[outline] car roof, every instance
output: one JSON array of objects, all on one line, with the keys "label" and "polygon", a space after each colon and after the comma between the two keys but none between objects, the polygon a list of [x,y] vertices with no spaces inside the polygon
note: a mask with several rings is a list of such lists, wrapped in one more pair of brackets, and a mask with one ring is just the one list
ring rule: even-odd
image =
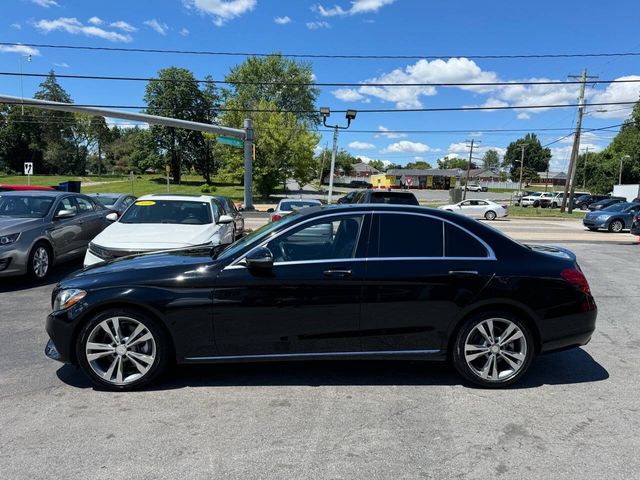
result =
[{"label": "car roof", "polygon": [[321,205],[321,204],[320,200],[314,199],[281,199],[279,203],[279,204],[288,203],[293,203],[308,202],[317,205]]},{"label": "car roof", "polygon": [[190,201],[194,201],[209,202],[213,197],[209,195],[182,194],[181,194],[149,194],[138,198],[137,201],[148,200],[169,200]]},{"label": "car roof", "polygon": [[104,192],[102,193],[94,193],[88,194],[88,196],[93,197],[98,197],[102,196],[107,197],[117,197],[132,196],[131,194],[117,193],[108,193]]},{"label": "car roof", "polygon": [[51,190],[30,190],[26,191],[10,191],[0,192],[0,195],[5,196],[31,196],[38,197],[36,196],[49,197],[53,196],[56,197],[60,197],[66,195],[79,195],[81,194],[70,192],[66,192]]}]

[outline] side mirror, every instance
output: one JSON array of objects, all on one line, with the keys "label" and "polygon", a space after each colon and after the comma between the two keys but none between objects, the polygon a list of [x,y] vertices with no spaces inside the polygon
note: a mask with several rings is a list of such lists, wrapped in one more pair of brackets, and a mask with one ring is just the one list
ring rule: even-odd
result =
[{"label": "side mirror", "polygon": [[268,208],[267,211],[267,213],[273,213],[275,210],[272,208]]},{"label": "side mirror", "polygon": [[74,217],[77,213],[73,210],[70,210],[64,209],[62,210],[61,210],[56,214],[55,219],[66,219]]},{"label": "side mirror", "polygon": [[118,215],[116,212],[112,212],[105,217],[108,221],[113,222],[117,221],[118,219]]},{"label": "side mirror", "polygon": [[229,224],[234,222],[234,220],[231,216],[227,215],[221,215],[217,223],[220,224]]},{"label": "side mirror", "polygon": [[265,247],[261,247],[249,253],[245,259],[247,266],[248,270],[270,270],[273,266],[273,255],[269,249]]}]

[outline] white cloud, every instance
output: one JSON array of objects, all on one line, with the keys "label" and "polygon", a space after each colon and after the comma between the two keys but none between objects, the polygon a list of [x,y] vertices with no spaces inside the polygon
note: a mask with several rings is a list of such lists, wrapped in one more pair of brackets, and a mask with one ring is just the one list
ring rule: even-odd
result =
[{"label": "white cloud", "polygon": [[[634,83],[610,83],[605,90],[598,92],[591,97],[590,102],[595,103],[635,102],[640,98],[640,82]],[[633,108],[633,105],[623,106],[625,105],[611,105],[594,107],[594,110],[589,114],[594,117],[605,118],[626,118]],[[616,80],[640,80],[640,76],[636,75],[630,75],[617,78]]]},{"label": "white cloud", "polygon": [[[451,143],[448,148],[448,155],[446,156],[453,157],[464,158],[468,159],[470,145],[465,142]],[[489,150],[496,150],[501,157],[506,153],[506,149],[502,147],[493,146],[487,145],[484,146],[477,143],[474,146],[474,157],[478,157],[484,155],[485,152]]]},{"label": "white cloud", "polygon": [[13,28],[17,30],[21,30],[22,28],[21,24],[17,23],[14,23],[10,25],[12,29]]},{"label": "white cloud", "polygon": [[351,0],[351,7],[346,10],[339,6],[335,6],[330,8],[326,8],[320,5],[316,5],[312,6],[312,10],[318,12],[322,17],[345,16],[368,13],[376,13],[381,8],[387,5],[389,5],[395,2],[395,0]]},{"label": "white cloud", "polygon": [[69,68],[71,66],[65,62],[59,62],[61,63],[54,62],[53,65],[57,67],[65,68]]},{"label": "white cloud", "polygon": [[274,17],[274,22],[279,25],[285,25],[291,22],[291,18],[287,16],[282,16],[278,17]]},{"label": "white cloud", "polygon": [[311,21],[313,22],[308,22],[306,23],[306,27],[311,30],[323,29],[327,29],[331,28],[331,26],[328,22],[324,21]]},{"label": "white cloud", "polygon": [[185,37],[189,35],[190,33],[190,31],[186,28],[182,28],[179,33],[181,36],[185,36]]},{"label": "white cloud", "polygon": [[407,135],[403,133],[396,133],[392,132],[387,128],[381,125],[377,127],[380,134],[375,136],[376,138],[380,136],[381,136],[392,139],[403,138],[407,137]]},{"label": "white cloud", "polygon": [[358,141],[354,141],[348,144],[349,149],[350,148],[358,150],[363,150],[372,149],[376,148],[375,145],[370,143]]},{"label": "white cloud", "polygon": [[438,151],[437,149],[433,149],[424,143],[414,142],[404,140],[388,145],[381,153],[422,153]]},{"label": "white cloud", "polygon": [[487,110],[485,111],[495,111],[496,106],[497,107],[504,107],[509,106],[509,103],[503,101],[495,98],[488,98],[484,103],[480,105],[477,105],[467,106],[471,108],[477,107],[486,108]]},{"label": "white cloud", "polygon": [[366,98],[356,90],[347,88],[341,88],[331,92],[334,96],[340,100],[345,101],[360,101]]},{"label": "white cloud", "polygon": [[214,24],[219,27],[224,25],[225,23],[254,9],[257,4],[257,0],[183,0],[184,5],[188,8],[194,8],[203,14],[208,14],[214,17]]},{"label": "white cloud", "polygon": [[163,36],[167,34],[169,28],[167,24],[159,22],[157,19],[152,19],[150,20],[144,21],[143,24],[147,26],[159,34]]},{"label": "white cloud", "polygon": [[81,34],[87,36],[100,38],[115,42],[130,42],[134,39],[129,35],[107,30],[99,27],[83,25],[77,18],[63,17],[53,20],[39,20],[34,24],[37,29],[43,33],[48,33],[52,31],[61,30],[73,35]]},{"label": "white cloud", "polygon": [[102,25],[104,23],[103,20],[96,16],[94,16],[88,19],[88,23],[89,23],[96,26]]},{"label": "white cloud", "polygon": [[116,28],[126,32],[132,33],[137,31],[137,28],[133,26],[127,22],[123,21],[117,21],[109,24],[110,27]]},{"label": "white cloud", "polygon": [[32,0],[32,4],[33,3],[42,7],[48,8],[52,6],[54,6],[58,7],[60,5],[54,0]]},{"label": "white cloud", "polygon": [[530,115],[526,112],[521,112],[517,114],[517,119],[522,120],[526,120],[530,119]]},{"label": "white cloud", "polygon": [[25,55],[29,55],[38,56],[40,55],[40,51],[38,49],[18,44],[14,45],[0,45],[0,53],[17,53]]}]

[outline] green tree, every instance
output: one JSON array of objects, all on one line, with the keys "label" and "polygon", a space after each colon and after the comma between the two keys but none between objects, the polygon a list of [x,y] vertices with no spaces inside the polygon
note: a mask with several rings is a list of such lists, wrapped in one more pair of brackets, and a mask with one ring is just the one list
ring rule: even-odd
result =
[{"label": "green tree", "polygon": [[[316,100],[320,92],[317,88],[313,87],[313,71],[310,63],[302,62],[282,57],[279,53],[265,57],[249,57],[242,63],[232,68],[229,74],[225,77],[225,81],[231,86],[223,91],[226,106],[239,110],[252,110],[256,109],[259,103],[265,101],[274,105],[277,111],[288,111],[295,112],[295,119],[309,127],[316,126],[320,123],[320,117],[316,110]],[[241,111],[236,111],[225,114],[225,121],[240,129],[246,114]]]},{"label": "green tree", "polygon": [[21,107],[16,105],[1,105],[0,110],[0,171],[22,171],[23,162],[33,162],[37,173],[52,173],[43,165],[42,134],[42,126],[33,116],[39,113],[30,108],[25,108],[25,116],[22,115]]},{"label": "green tree", "polygon": [[[457,157],[447,157],[440,158],[437,162],[439,168],[444,169],[465,169],[466,171],[469,162],[465,159]],[[471,169],[476,169],[478,168],[476,163],[472,161],[471,164]]]},{"label": "green tree", "polygon": [[523,178],[525,178],[529,181],[534,181],[537,177],[537,172],[547,171],[551,157],[551,152],[549,148],[544,148],[535,134],[529,133],[524,137],[510,143],[506,151],[504,158],[503,165],[510,170],[511,180],[518,181],[520,176],[520,167],[522,151],[520,146],[524,146]]},{"label": "green tree", "polygon": [[482,159],[484,168],[496,170],[500,167],[500,160],[499,153],[494,149],[488,149],[484,154]]},{"label": "green tree", "polygon": [[370,160],[368,164],[372,167],[381,172],[386,172],[387,168],[382,160]]},{"label": "green tree", "polygon": [[[358,159],[345,150],[343,149],[339,149],[336,153],[335,168],[336,171],[342,171],[344,175],[349,176],[353,171],[353,164],[358,163]],[[329,149],[323,149],[316,157],[315,163],[318,173],[322,167],[322,176],[321,174],[322,181],[324,184],[330,172],[331,159],[332,153]]]},{"label": "green tree", "polygon": [[[211,123],[216,117],[215,112],[217,101],[215,94],[215,88],[209,80],[202,89],[190,70],[175,67],[171,67],[159,71],[157,80],[152,80],[147,84],[144,98],[147,105],[146,113],[202,123]],[[170,160],[174,182],[180,183],[183,168],[187,169],[193,167],[207,175],[207,171],[202,169],[203,163],[207,157],[207,146],[203,134],[198,131],[161,126],[152,126],[151,132],[161,150],[167,153]],[[210,182],[210,177],[204,179]]]},{"label": "green tree", "polygon": [[408,162],[404,168],[409,169],[416,169],[423,170],[430,169],[433,167],[428,162],[424,161],[417,161],[413,162]]}]

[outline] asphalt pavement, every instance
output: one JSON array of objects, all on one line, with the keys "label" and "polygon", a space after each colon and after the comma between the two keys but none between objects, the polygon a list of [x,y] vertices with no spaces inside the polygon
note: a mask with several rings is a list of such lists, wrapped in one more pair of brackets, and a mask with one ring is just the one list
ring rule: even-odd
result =
[{"label": "asphalt pavement", "polygon": [[[50,308],[51,284],[34,287],[25,281],[0,279],[0,477],[4,479],[213,479],[312,479],[400,479],[489,478],[564,479],[637,478],[640,467],[640,406],[640,350],[638,274],[639,245],[624,243],[564,243],[576,252],[599,305],[597,330],[587,347],[537,358],[523,381],[512,388],[492,391],[469,387],[448,366],[419,362],[368,362],[290,363],[179,368],[151,390],[132,393],[111,393],[94,390],[79,370],[47,359],[42,352],[47,339],[43,321]],[[73,264],[57,270],[54,281],[80,265]]]}]

